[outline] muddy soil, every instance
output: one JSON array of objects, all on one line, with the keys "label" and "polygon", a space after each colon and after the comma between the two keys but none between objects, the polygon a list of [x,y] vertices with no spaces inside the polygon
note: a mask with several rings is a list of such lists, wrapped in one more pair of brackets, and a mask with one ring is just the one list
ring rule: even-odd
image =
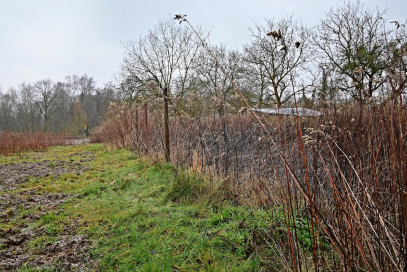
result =
[{"label": "muddy soil", "polygon": [[12,271],[24,267],[43,269],[54,271],[89,271],[91,266],[91,260],[89,252],[90,242],[86,236],[76,234],[75,230],[80,226],[80,222],[71,222],[63,226],[63,230],[58,236],[54,237],[53,242],[48,242],[37,247],[31,245],[36,238],[47,236],[47,229],[36,224],[44,215],[52,211],[58,214],[63,211],[61,204],[77,195],[60,193],[46,193],[32,189],[18,190],[19,185],[31,179],[36,179],[52,175],[56,177],[67,172],[78,175],[89,169],[83,165],[84,161],[93,160],[92,153],[81,154],[83,158],[80,162],[75,162],[70,158],[66,161],[53,161],[25,162],[0,165],[0,222],[4,225],[9,224],[14,227],[0,229],[0,271]]},{"label": "muddy soil", "polygon": [[31,178],[39,178],[48,176],[52,175],[56,178],[60,175],[68,172],[79,175],[88,169],[84,167],[78,162],[74,163],[73,160],[67,161],[55,161],[43,160],[45,161],[33,162],[22,162],[17,164],[15,163],[0,165],[0,191],[16,189],[16,185],[27,181]]}]

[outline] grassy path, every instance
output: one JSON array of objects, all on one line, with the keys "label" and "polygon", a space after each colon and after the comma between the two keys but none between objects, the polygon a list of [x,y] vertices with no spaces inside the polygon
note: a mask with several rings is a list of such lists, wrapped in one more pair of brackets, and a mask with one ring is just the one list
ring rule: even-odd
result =
[{"label": "grassy path", "polygon": [[[5,209],[0,216],[0,233],[3,238],[0,242],[0,269],[10,268],[20,271],[88,270],[93,271],[259,271],[266,261],[260,256],[273,256],[266,250],[260,255],[257,249],[268,247],[252,237],[255,230],[271,223],[264,211],[252,211],[248,208],[235,206],[223,201],[218,192],[209,189],[206,182],[177,172],[171,165],[152,162],[136,158],[128,151],[106,151],[103,145],[81,145],[66,147],[55,147],[44,153],[30,153],[20,157],[0,157],[0,166],[21,165],[25,166],[41,163],[50,169],[47,173],[26,176],[12,187],[5,187],[0,192],[0,202]],[[31,205],[23,205],[31,198],[38,199]],[[9,204],[18,197],[23,204]]]}]

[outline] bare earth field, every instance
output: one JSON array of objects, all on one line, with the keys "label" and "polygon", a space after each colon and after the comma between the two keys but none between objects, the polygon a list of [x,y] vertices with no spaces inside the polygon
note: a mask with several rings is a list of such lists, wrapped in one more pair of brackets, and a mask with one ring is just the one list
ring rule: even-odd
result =
[{"label": "bare earth field", "polygon": [[49,230],[43,227],[36,228],[36,222],[43,220],[44,216],[52,212],[63,213],[62,203],[76,195],[72,194],[45,192],[41,189],[35,189],[35,186],[23,186],[28,182],[46,177],[57,178],[63,174],[69,173],[78,176],[89,169],[83,165],[83,161],[91,161],[93,152],[71,153],[65,160],[51,160],[42,158],[41,153],[31,154],[28,159],[35,159],[35,161],[10,162],[5,164],[0,164],[0,220],[2,224],[0,231],[0,271],[8,271],[19,268],[28,263],[36,267],[70,270],[74,268],[83,271],[90,258],[87,249],[89,243],[86,235],[75,235],[74,231],[77,226],[75,222],[63,226],[63,234],[54,241],[48,241],[40,248],[36,248],[35,241],[47,234]]}]

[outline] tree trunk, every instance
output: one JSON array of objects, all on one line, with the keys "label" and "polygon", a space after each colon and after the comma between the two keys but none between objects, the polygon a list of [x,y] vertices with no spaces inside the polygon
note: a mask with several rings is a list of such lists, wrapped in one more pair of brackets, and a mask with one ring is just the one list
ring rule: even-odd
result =
[{"label": "tree trunk", "polygon": [[[147,103],[144,103],[144,130],[145,144],[146,148],[148,147],[148,116],[147,107]],[[146,151],[147,153],[148,151],[148,150],[147,148]]]},{"label": "tree trunk", "polygon": [[169,128],[169,123],[168,104],[168,89],[166,88],[163,89],[164,107],[164,119],[165,139],[165,158],[166,162],[170,162],[171,161],[170,156],[170,147]]}]

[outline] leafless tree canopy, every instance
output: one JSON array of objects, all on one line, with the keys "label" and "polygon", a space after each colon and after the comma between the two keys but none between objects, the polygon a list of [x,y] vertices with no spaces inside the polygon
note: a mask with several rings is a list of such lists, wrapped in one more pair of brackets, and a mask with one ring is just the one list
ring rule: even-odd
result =
[{"label": "leafless tree canopy", "polygon": [[315,37],[315,43],[339,78],[338,87],[356,99],[360,101],[367,97],[372,97],[373,93],[381,87],[386,81],[384,74],[387,65],[386,50],[386,36],[391,35],[385,30],[384,11],[376,10],[368,10],[364,8],[360,2],[351,3],[349,2],[339,8],[331,10],[321,22]]},{"label": "leafless tree canopy", "polygon": [[[173,20],[167,20],[158,24],[154,29],[149,32],[147,36],[141,38],[136,41],[129,41],[124,44],[125,51],[125,55],[122,66],[122,77],[133,87],[127,86],[125,88],[132,88],[134,92],[145,91],[149,92],[154,91],[152,94],[158,96],[161,92],[151,86],[152,81],[161,91],[166,88],[168,89],[170,94],[179,93],[182,98],[189,89],[187,80],[192,68],[193,59],[197,53],[200,45],[195,34],[188,28],[183,25],[178,24]],[[178,86],[179,90],[175,90]]]},{"label": "leafless tree canopy", "polygon": [[93,78],[86,75],[79,76],[78,75],[68,76],[64,82],[54,82],[49,79],[44,80],[40,80],[33,84],[22,83],[17,89],[10,89],[4,94],[0,94],[0,131],[34,131],[41,130],[51,132],[64,132],[71,133],[75,135],[83,132],[85,124],[91,129],[99,124],[107,110],[110,101],[115,98],[115,87],[110,84],[106,84],[105,88],[99,88],[95,87]]},{"label": "leafless tree canopy", "polygon": [[306,28],[295,22],[291,17],[280,21],[267,20],[265,26],[257,25],[251,30],[252,42],[245,47],[245,60],[248,65],[249,74],[254,76],[259,85],[258,98],[259,104],[263,104],[265,100],[269,99],[279,106],[280,106],[289,100],[293,94],[292,78],[300,76],[300,73],[304,71],[305,65],[309,60],[311,53],[311,49],[309,37],[310,33]]},{"label": "leafless tree canopy", "polygon": [[[230,81],[206,50],[201,50],[195,61],[195,65],[196,81],[200,89],[204,94],[205,99],[208,103],[207,106],[214,108],[216,112],[223,116],[226,108],[232,108],[231,104],[235,91]],[[243,66],[240,53],[235,51],[229,51],[223,46],[212,46],[211,49],[216,58],[223,64],[227,73],[229,74],[230,78],[236,82],[241,82],[243,74]]]}]

